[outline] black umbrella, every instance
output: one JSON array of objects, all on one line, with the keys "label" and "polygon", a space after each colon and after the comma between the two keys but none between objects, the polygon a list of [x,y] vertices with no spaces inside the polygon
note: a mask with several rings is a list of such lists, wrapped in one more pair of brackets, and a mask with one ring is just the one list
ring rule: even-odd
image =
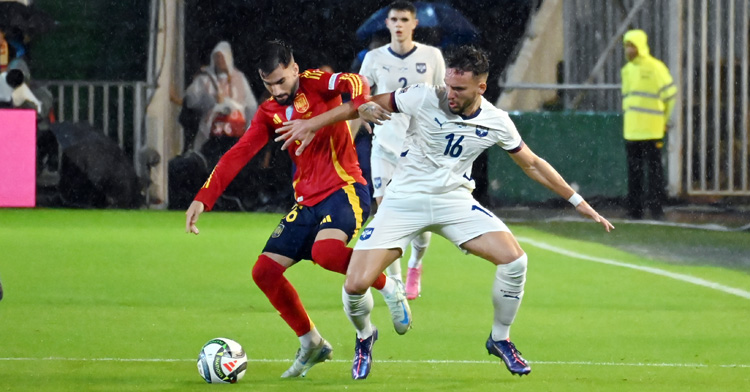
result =
[{"label": "black umbrella", "polygon": [[33,5],[29,6],[13,1],[4,1],[0,3],[0,27],[4,27],[9,31],[5,31],[6,34],[15,28],[26,34],[31,35],[45,33],[52,30],[56,26],[57,22],[45,12]]},{"label": "black umbrella", "polygon": [[[417,11],[416,17],[419,21],[418,28],[427,28],[434,29],[440,32],[442,37],[441,46],[459,45],[473,42],[478,37],[478,31],[474,25],[461,13],[447,4],[438,3],[422,2],[417,1],[413,3]],[[366,40],[378,33],[383,32],[387,32],[385,21],[388,16],[388,11],[389,7],[383,7],[374,13],[357,29],[356,34],[360,40]]]},{"label": "black umbrella", "polygon": [[129,208],[137,206],[140,199],[140,191],[138,187],[138,179],[131,161],[114,141],[87,123],[76,123],[64,122],[51,125],[51,131],[55,134],[63,154],[59,187],[62,198],[70,205],[81,207],[104,207]]}]

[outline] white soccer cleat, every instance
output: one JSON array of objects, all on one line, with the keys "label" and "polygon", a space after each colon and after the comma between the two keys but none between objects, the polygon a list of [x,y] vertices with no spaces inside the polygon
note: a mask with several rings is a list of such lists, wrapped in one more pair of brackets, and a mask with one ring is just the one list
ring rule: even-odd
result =
[{"label": "white soccer cleat", "polygon": [[298,349],[294,362],[291,367],[284,372],[281,377],[283,378],[300,377],[305,377],[306,373],[315,365],[331,359],[333,358],[333,349],[329,342],[324,339],[323,338],[318,346],[311,348],[302,348]]},{"label": "white soccer cleat", "polygon": [[411,311],[405,295],[403,285],[400,281],[396,281],[396,291],[391,295],[384,295],[384,298],[391,314],[394,327],[397,333],[403,335],[412,327],[412,320]]}]

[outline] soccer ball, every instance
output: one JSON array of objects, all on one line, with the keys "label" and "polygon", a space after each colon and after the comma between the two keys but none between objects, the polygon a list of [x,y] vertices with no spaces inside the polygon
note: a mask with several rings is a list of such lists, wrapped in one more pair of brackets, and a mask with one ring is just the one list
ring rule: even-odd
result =
[{"label": "soccer ball", "polygon": [[208,383],[235,383],[240,380],[244,376],[247,366],[247,357],[245,352],[241,345],[235,341],[225,338],[216,338],[207,342],[202,348],[199,354],[197,365],[198,370],[202,378]]}]

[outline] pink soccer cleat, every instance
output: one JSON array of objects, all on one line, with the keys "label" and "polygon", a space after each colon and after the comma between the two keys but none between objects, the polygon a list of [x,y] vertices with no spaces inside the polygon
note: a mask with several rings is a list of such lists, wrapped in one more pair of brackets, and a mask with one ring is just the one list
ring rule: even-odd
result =
[{"label": "pink soccer cleat", "polygon": [[421,288],[421,280],[422,264],[418,268],[408,268],[406,283],[405,293],[408,300],[413,300],[420,296]]}]

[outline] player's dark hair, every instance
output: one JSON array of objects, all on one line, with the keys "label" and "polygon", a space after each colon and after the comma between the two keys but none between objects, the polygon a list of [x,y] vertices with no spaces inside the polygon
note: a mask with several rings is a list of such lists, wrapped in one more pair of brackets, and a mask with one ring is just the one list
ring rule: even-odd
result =
[{"label": "player's dark hair", "polygon": [[264,74],[269,74],[275,70],[280,65],[286,68],[290,65],[294,58],[291,46],[280,40],[275,40],[271,41],[268,41],[260,48],[259,55],[258,69]]},{"label": "player's dark hair", "polygon": [[388,8],[388,14],[391,10],[404,11],[409,11],[412,15],[416,17],[417,10],[416,9],[412,2],[403,0],[398,0],[391,3]]},{"label": "player's dark hair", "polygon": [[487,54],[483,50],[470,45],[464,45],[453,50],[446,55],[446,64],[447,68],[451,68],[466,72],[472,72],[475,77],[489,74],[489,62]]}]

